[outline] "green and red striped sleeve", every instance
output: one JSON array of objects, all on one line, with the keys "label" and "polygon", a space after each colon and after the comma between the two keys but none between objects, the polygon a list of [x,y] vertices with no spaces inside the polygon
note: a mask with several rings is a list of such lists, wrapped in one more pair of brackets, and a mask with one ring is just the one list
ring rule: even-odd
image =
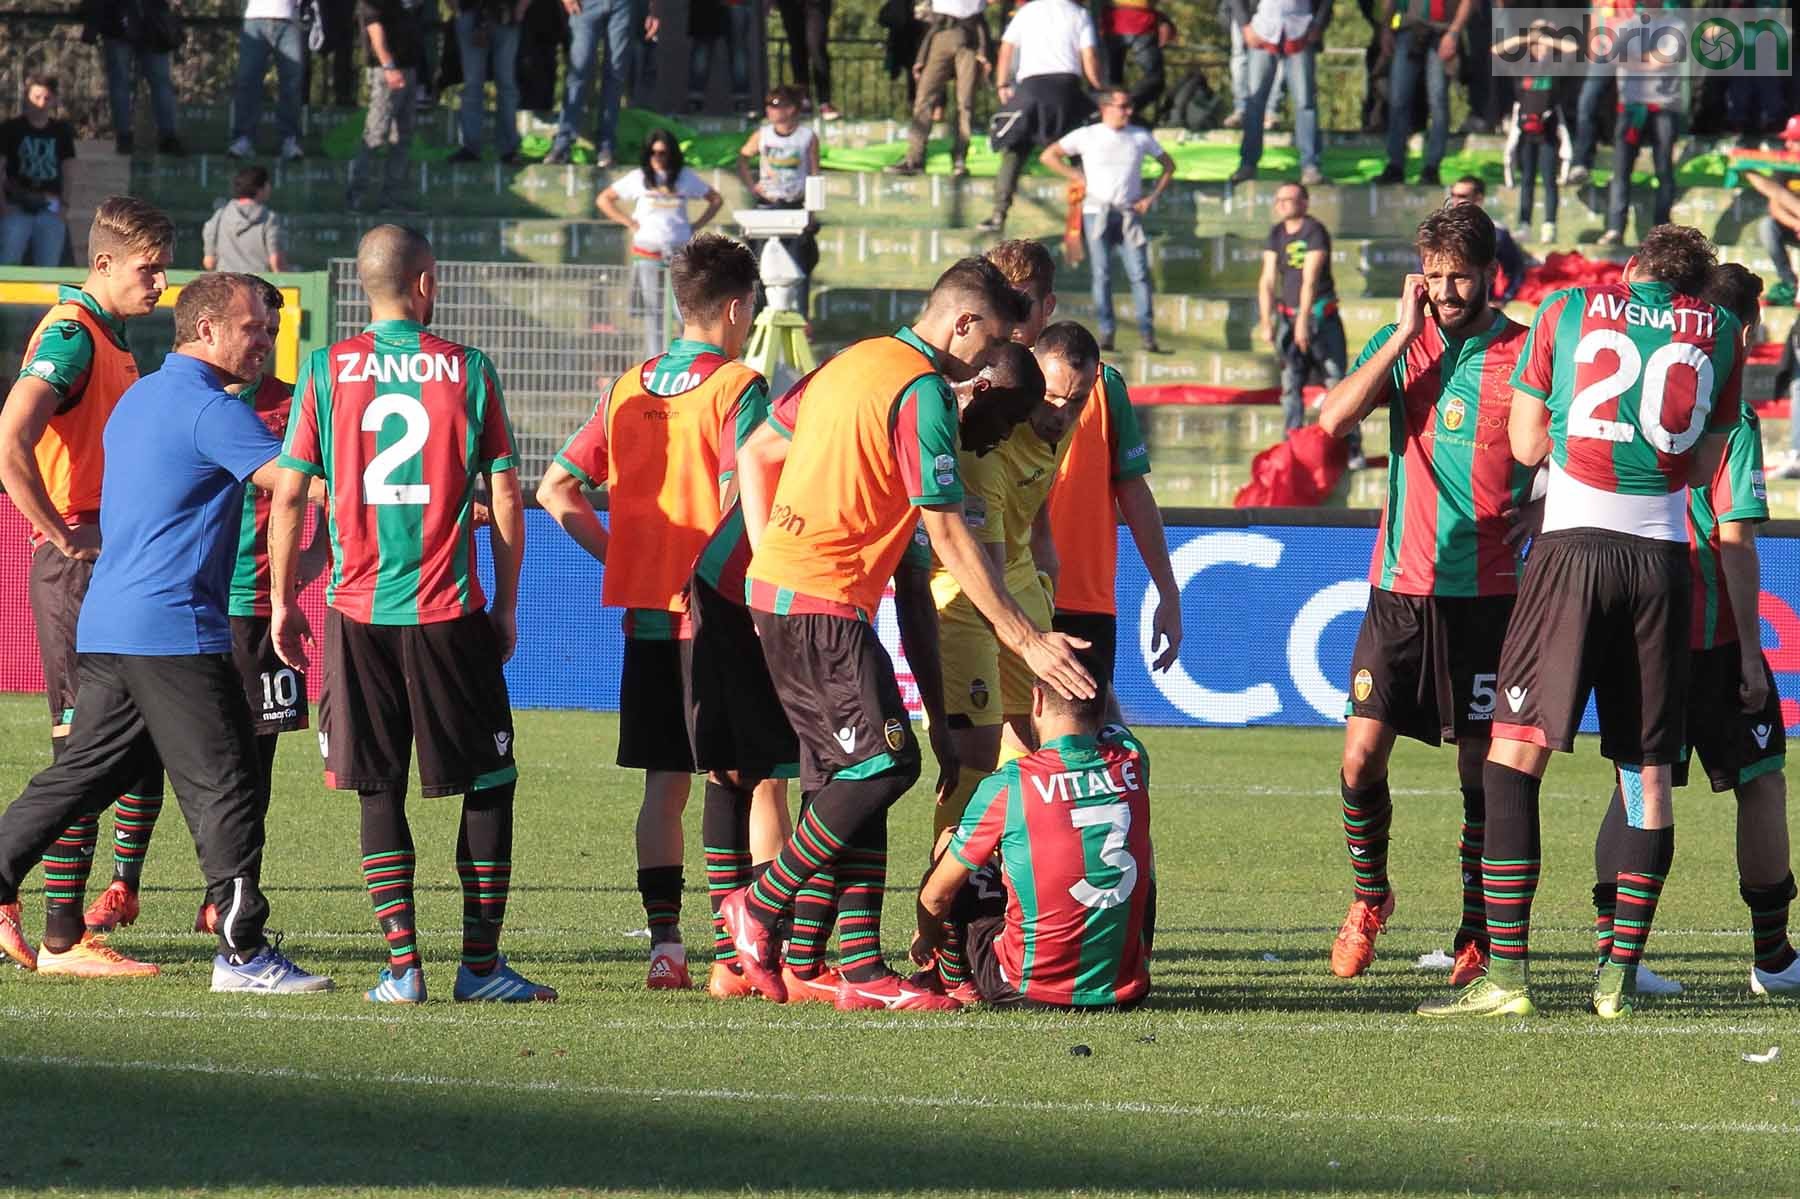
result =
[{"label": "green and red striped sleeve", "polygon": [[608,455],[607,420],[610,390],[602,398],[590,418],[567,439],[555,458],[555,462],[589,488],[602,486],[608,479]]},{"label": "green and red striped sleeve", "polygon": [[1578,288],[1555,291],[1542,302],[1529,325],[1526,341],[1511,381],[1514,388],[1532,395],[1541,400],[1548,400],[1553,386],[1558,326],[1572,298],[1579,312],[1582,291]]},{"label": "green and red striped sleeve", "polygon": [[87,327],[75,319],[63,319],[49,325],[31,348],[19,372],[19,378],[36,378],[48,385],[63,402],[82,396],[91,371],[94,351],[92,336]]},{"label": "green and red striped sleeve", "polygon": [[959,503],[965,498],[957,458],[959,446],[958,412],[955,397],[946,379],[933,372],[914,381],[899,395],[889,420],[890,441],[912,504],[922,506]]},{"label": "green and red striped sleeve", "polygon": [[328,349],[313,351],[302,363],[294,388],[286,438],[278,464],[314,477],[327,477],[327,458],[322,430],[329,424],[329,370]]},{"label": "green and red striped sleeve", "polygon": [[1739,399],[1738,404],[1742,418],[1727,434],[1726,446],[1709,492],[1712,509],[1719,523],[1742,521],[1760,524],[1770,519],[1764,471],[1763,449],[1760,438],[1760,424],[1754,413]]},{"label": "green and red striped sleeve", "polygon": [[1103,389],[1113,441],[1112,482],[1150,474],[1151,464],[1148,449],[1135,414],[1125,379],[1119,371],[1110,365],[1102,365]]},{"label": "green and red striped sleeve", "polygon": [[998,851],[1005,829],[1012,796],[1020,790],[1019,770],[1015,761],[980,782],[948,846],[948,852],[971,871],[979,870]]},{"label": "green and red striped sleeve", "polygon": [[722,486],[734,477],[737,452],[754,432],[768,417],[770,404],[767,382],[759,375],[748,384],[723,415],[718,450],[718,481]]},{"label": "green and red striped sleeve", "polygon": [[498,372],[481,351],[469,347],[466,351],[467,377],[470,381],[469,397],[472,417],[479,416],[479,434],[473,468],[482,473],[500,473],[517,469],[516,439],[506,410]]}]

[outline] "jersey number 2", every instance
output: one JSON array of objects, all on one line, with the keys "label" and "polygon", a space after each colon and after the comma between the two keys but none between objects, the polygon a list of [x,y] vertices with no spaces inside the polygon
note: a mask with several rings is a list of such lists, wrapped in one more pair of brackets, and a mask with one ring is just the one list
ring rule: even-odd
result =
[{"label": "jersey number 2", "polygon": [[1126,845],[1131,821],[1130,807],[1124,803],[1107,804],[1069,809],[1073,826],[1078,829],[1102,825],[1108,826],[1099,856],[1103,864],[1119,871],[1120,877],[1114,886],[1103,889],[1095,886],[1085,878],[1069,887],[1069,894],[1085,907],[1100,910],[1110,909],[1126,902],[1135,888],[1139,867]]},{"label": "jersey number 2", "polygon": [[[1712,403],[1713,365],[1700,346],[1672,341],[1659,347],[1645,363],[1635,343],[1618,330],[1602,329],[1589,332],[1576,346],[1575,359],[1578,363],[1593,363],[1602,351],[1615,353],[1619,365],[1612,374],[1581,389],[1574,398],[1567,425],[1569,435],[1626,444],[1634,440],[1637,430],[1629,422],[1597,418],[1593,414],[1602,403],[1617,398],[1641,380],[1639,422],[1646,436],[1657,450],[1670,455],[1683,454],[1701,438]],[[1678,365],[1694,371],[1695,389],[1688,426],[1679,433],[1671,433],[1660,423],[1671,370]]]},{"label": "jersey number 2", "polygon": [[396,471],[419,455],[427,443],[430,426],[429,412],[417,398],[399,393],[383,393],[378,395],[364,412],[361,424],[362,431],[379,434],[389,416],[399,415],[405,424],[399,439],[375,455],[365,469],[362,482],[365,503],[372,505],[425,505],[431,503],[430,485],[425,483],[398,483],[391,481]]}]

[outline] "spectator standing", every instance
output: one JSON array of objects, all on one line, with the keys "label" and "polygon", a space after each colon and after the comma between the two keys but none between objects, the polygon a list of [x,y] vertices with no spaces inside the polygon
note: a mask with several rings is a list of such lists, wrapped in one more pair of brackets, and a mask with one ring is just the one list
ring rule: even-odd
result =
[{"label": "spectator standing", "polygon": [[[1527,269],[1525,256],[1506,227],[1495,220],[1496,248],[1494,261],[1498,268],[1498,277],[1489,298],[1493,307],[1502,308],[1516,296],[1522,285]],[[1469,203],[1484,207],[1486,185],[1475,175],[1465,175],[1452,183],[1446,201],[1446,206]],[[1422,260],[1417,272],[1423,274]]]},{"label": "spectator standing", "polygon": [[179,157],[186,152],[176,133],[176,110],[169,55],[181,43],[180,23],[166,0],[83,0],[84,26],[82,41],[101,43],[117,153],[130,154],[134,149],[133,112],[136,87],[140,77],[148,82],[160,153]]},{"label": "spectator standing", "polygon": [[[647,353],[660,353],[663,347],[663,278],[668,258],[714,218],[724,201],[686,162],[676,136],[667,129],[655,129],[646,140],[640,167],[620,176],[598,195],[596,203],[603,216],[631,231],[630,251],[634,268],[629,308],[645,322]],[[699,198],[707,205],[698,222],[689,222],[689,204]],[[621,204],[631,205],[629,214]]]},{"label": "spectator standing", "polygon": [[954,76],[958,112],[952,148],[952,174],[959,178],[967,176],[966,158],[972,132],[974,100],[979,80],[992,72],[992,36],[984,12],[988,0],[931,0],[931,15],[911,70],[917,83],[906,155],[894,171],[901,175],[914,174],[922,169],[935,112],[944,107],[946,87]]},{"label": "spectator standing", "polygon": [[[1147,352],[1161,353],[1154,334],[1152,285],[1149,266],[1148,237],[1142,221],[1172,179],[1175,162],[1149,131],[1131,123],[1133,107],[1130,91],[1115,85],[1101,96],[1100,121],[1070,132],[1044,150],[1040,160],[1049,168],[1083,186],[1082,219],[1090,266],[1092,294],[1103,353],[1114,351],[1116,324],[1111,292],[1111,249],[1118,248],[1129,279],[1140,337]],[[1145,158],[1154,158],[1162,172],[1147,196],[1142,189],[1142,169]],[[1070,164],[1071,156],[1080,159],[1079,167]]]},{"label": "spectator standing", "polygon": [[[1800,321],[1791,326],[1778,364],[1775,382],[1776,396],[1784,396],[1790,401],[1790,413],[1800,413]],[[1790,450],[1770,469],[1768,477],[1775,479],[1800,479],[1800,419],[1790,418]]]},{"label": "spectator standing", "polygon": [[[799,95],[793,87],[784,85],[771,90],[766,107],[767,121],[748,136],[738,152],[738,178],[753,195],[758,209],[803,209],[806,178],[820,172],[819,143],[815,130],[799,121]],[[804,275],[799,288],[799,312],[804,317],[809,311],[810,276],[819,261],[815,227],[811,222],[800,235],[778,239]],[[751,175],[751,159],[757,160],[756,176]]]},{"label": "spectator standing", "polygon": [[978,227],[985,232],[1001,232],[1023,168],[1036,148],[1049,144],[1091,120],[1095,109],[1088,91],[1103,87],[1095,26],[1085,6],[1066,0],[1032,0],[1017,11],[1003,34],[995,72],[1001,108],[992,117],[991,147],[1002,154],[993,214]]},{"label": "spectator standing", "polygon": [[1650,147],[1656,184],[1651,228],[1670,222],[1675,189],[1674,150],[1688,108],[1683,77],[1675,70],[1680,64],[1672,61],[1666,64],[1648,63],[1641,67],[1619,67],[1619,104],[1614,136],[1613,174],[1608,193],[1608,226],[1599,239],[1600,245],[1615,245],[1623,241],[1630,204],[1630,178],[1639,151],[1647,142]]},{"label": "spectator standing", "polygon": [[[1796,278],[1789,252],[1800,245],[1800,184],[1800,176],[1785,173],[1775,179],[1749,171],[1743,173],[1743,180],[1764,196],[1767,202],[1767,213],[1758,223],[1761,244],[1771,260],[1778,281],[1763,297],[1771,305],[1795,304]],[[1800,142],[1800,114],[1790,118],[1783,136],[1790,147]],[[1800,430],[1800,418],[1796,418],[1795,427]]]},{"label": "spectator standing", "polygon": [[57,80],[46,76],[32,76],[27,82],[22,113],[0,125],[0,153],[4,158],[4,203],[0,203],[0,265],[61,266],[67,241],[64,164],[76,156],[74,129],[68,122],[54,118],[59,96]]},{"label": "spectator standing", "polygon": [[281,140],[278,155],[283,162],[303,158],[301,141],[301,114],[306,34],[299,19],[299,0],[246,0],[238,44],[238,60],[232,112],[232,140],[227,152],[234,158],[249,158],[255,156],[255,133],[261,117],[264,99],[264,80],[272,57],[277,75],[277,125]]},{"label": "spectator standing", "polygon": [[1493,9],[1506,6],[1505,0],[1474,0],[1466,30],[1468,41],[1468,56],[1465,75],[1469,101],[1469,113],[1459,132],[1466,134],[1489,134],[1494,131],[1500,109],[1500,87],[1494,74],[1492,57]]},{"label": "spectator standing", "polygon": [[1105,7],[1102,30],[1106,52],[1107,82],[1115,86],[1127,86],[1125,69],[1128,61],[1136,68],[1137,80],[1128,86],[1134,120],[1148,127],[1156,103],[1163,93],[1166,81],[1163,48],[1162,27],[1170,22],[1156,7],[1155,0],[1109,0]]},{"label": "spectator standing", "polygon": [[1235,20],[1239,22],[1249,58],[1249,84],[1239,165],[1229,181],[1233,185],[1255,178],[1263,147],[1264,115],[1278,66],[1286,66],[1295,120],[1295,138],[1302,161],[1301,183],[1310,187],[1325,182],[1321,168],[1322,144],[1317,111],[1316,76],[1317,53],[1331,18],[1332,0],[1231,0]]},{"label": "spectator standing", "polygon": [[[1519,222],[1523,231],[1530,231],[1536,179],[1543,176],[1546,217],[1538,239],[1545,244],[1554,243],[1558,200],[1558,183],[1567,179],[1571,162],[1570,140],[1563,115],[1556,101],[1556,79],[1551,75],[1518,77],[1504,158],[1505,185],[1513,187],[1515,171],[1521,176]],[[1574,39],[1557,39],[1549,22],[1542,22],[1493,48],[1493,53],[1502,55],[1523,47],[1532,61],[1543,61],[1554,50],[1573,55],[1580,47]]]},{"label": "spectator standing", "polygon": [[828,26],[834,0],[776,0],[790,54],[795,81],[803,96],[803,112],[815,109],[822,119],[833,122],[841,115],[831,104],[831,81],[828,39]]},{"label": "spectator standing", "polygon": [[475,162],[481,159],[486,83],[491,76],[495,85],[494,146],[502,164],[517,165],[520,136],[516,125],[519,100],[517,65],[523,18],[532,0],[458,0],[455,28],[464,79],[460,107],[460,145],[451,162]]},{"label": "spectator standing", "polygon": [[[1218,7],[1220,19],[1227,33],[1230,47],[1228,69],[1232,100],[1232,110],[1222,122],[1223,128],[1236,129],[1243,126],[1250,91],[1249,52],[1244,37],[1242,24],[1237,20],[1231,0],[1222,0]],[[1287,86],[1285,62],[1278,62],[1274,80],[1265,108],[1264,129],[1275,125],[1275,115],[1283,104]]]},{"label": "spectator standing", "polygon": [[[1578,187],[1586,183],[1590,176],[1599,137],[1600,118],[1608,91],[1615,84],[1615,72],[1610,66],[1590,63],[1577,99],[1573,161],[1569,178],[1571,184]],[[1617,23],[1632,16],[1635,9],[1635,1],[1592,4],[1597,28]]]},{"label": "spectator standing", "polygon": [[[1320,221],[1308,214],[1309,193],[1303,184],[1287,183],[1277,189],[1274,204],[1277,220],[1268,234],[1258,291],[1260,339],[1273,347],[1281,359],[1281,397],[1286,431],[1291,433],[1306,423],[1302,389],[1314,372],[1320,373],[1328,390],[1345,377],[1347,350],[1330,264],[1331,236]],[[1347,435],[1350,470],[1367,466],[1361,451],[1360,430]]]},{"label": "spectator standing", "polygon": [[[601,68],[601,109],[595,139],[597,150],[595,165],[609,168],[614,161],[616,131],[621,101],[636,50],[634,0],[561,0],[569,17],[570,43],[563,104],[546,164],[567,164],[592,93],[594,69],[599,58]],[[661,22],[653,5],[641,19],[645,22]]]},{"label": "spectator standing", "polygon": [[1448,82],[1459,52],[1460,36],[1471,15],[1474,0],[1389,0],[1383,36],[1393,38],[1389,85],[1388,164],[1376,183],[1404,183],[1407,146],[1413,128],[1415,87],[1419,72],[1424,71],[1429,112],[1423,166],[1418,182],[1429,187],[1441,184],[1439,165],[1446,151],[1449,126]]},{"label": "spectator standing", "polygon": [[691,113],[703,112],[705,94],[710,78],[714,53],[721,49],[728,65],[733,112],[755,117],[755,111],[749,109],[751,81],[750,56],[756,42],[757,0],[692,0],[688,18],[689,58],[688,81],[688,108]]},{"label": "spectator standing", "polygon": [[214,212],[203,228],[203,269],[255,274],[286,271],[291,268],[286,256],[286,236],[282,218],[268,207],[272,192],[270,172],[254,164],[239,171],[233,180],[233,197]]},{"label": "spectator standing", "polygon": [[420,0],[358,0],[356,14],[367,56],[366,73],[368,99],[361,146],[350,167],[346,204],[351,211],[359,209],[369,181],[370,158],[377,151],[386,148],[384,171],[375,210],[394,213],[417,211],[403,193],[416,117],[415,94],[423,61],[424,37]]}]

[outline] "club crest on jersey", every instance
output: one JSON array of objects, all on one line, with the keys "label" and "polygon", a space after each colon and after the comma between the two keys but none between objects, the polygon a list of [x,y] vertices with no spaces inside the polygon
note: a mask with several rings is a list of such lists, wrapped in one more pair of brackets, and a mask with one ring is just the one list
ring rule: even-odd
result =
[{"label": "club crest on jersey", "polygon": [[901,721],[897,719],[888,719],[884,725],[883,731],[886,742],[891,750],[899,751],[905,744],[905,734],[904,727]]},{"label": "club crest on jersey", "polygon": [[978,709],[986,709],[989,697],[989,686],[983,678],[975,678],[970,680],[969,689],[970,702]]},{"label": "club crest on jersey", "polygon": [[1442,410],[1441,417],[1444,426],[1447,430],[1456,431],[1463,426],[1466,415],[1466,407],[1462,397],[1452,397]]},{"label": "club crest on jersey", "polygon": [[1353,680],[1353,692],[1357,702],[1366,702],[1372,693],[1373,681],[1371,672],[1366,668],[1358,671]]},{"label": "club crest on jersey", "polygon": [[33,362],[26,368],[27,372],[42,379],[49,380],[55,375],[55,368],[53,364],[41,359]]}]

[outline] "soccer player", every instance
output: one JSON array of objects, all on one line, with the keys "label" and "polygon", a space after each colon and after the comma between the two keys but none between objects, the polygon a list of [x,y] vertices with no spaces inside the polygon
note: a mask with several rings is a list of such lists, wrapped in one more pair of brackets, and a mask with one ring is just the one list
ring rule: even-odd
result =
[{"label": "soccer player", "polygon": [[1430,745],[1454,742],[1464,811],[1459,844],[1464,914],[1454,937],[1453,986],[1471,982],[1485,967],[1487,944],[1479,866],[1484,834],[1483,774],[1496,695],[1493,685],[1517,587],[1518,555],[1511,538],[1512,517],[1528,502],[1531,472],[1516,462],[1504,433],[1512,402],[1512,377],[1528,331],[1489,304],[1497,267],[1495,225],[1477,204],[1444,207],[1420,222],[1415,241],[1424,273],[1406,276],[1396,322],[1381,327],[1364,347],[1351,373],[1326,394],[1320,427],[1342,437],[1380,405],[1389,415],[1389,496],[1371,566],[1369,603],[1353,655],[1340,780],[1343,825],[1353,876],[1353,901],[1331,949],[1331,971],[1342,978],[1358,977],[1374,959],[1374,942],[1395,908],[1387,861],[1392,810],[1387,769],[1396,738],[1403,735]]},{"label": "soccer player", "polygon": [[[683,834],[681,822],[696,761],[687,730],[683,682],[692,660],[693,630],[688,587],[696,559],[731,504],[738,446],[768,417],[768,384],[757,371],[737,361],[751,329],[758,263],[744,244],[717,234],[701,236],[675,252],[670,264],[671,283],[684,323],[682,334],[667,350],[628,371],[613,383],[591,419],[568,439],[538,486],[539,501],[585,550],[605,564],[603,603],[625,608],[626,649],[620,682],[619,766],[646,771],[637,831],[638,885],[651,935],[649,989],[686,989],[692,986],[681,931]],[[604,529],[581,489],[605,485],[608,491],[611,530]],[[768,770],[796,760],[792,754],[757,764]],[[759,774],[740,795],[748,820],[749,790],[769,774]],[[708,782],[707,804],[725,803]]]},{"label": "soccer player", "polygon": [[[195,843],[211,903],[221,912],[211,990],[275,995],[330,990],[332,980],[303,971],[267,942],[263,929],[270,908],[259,886],[266,803],[257,775],[250,712],[229,657],[228,586],[245,480],[269,487],[277,481],[279,444],[243,403],[222,390],[259,374],[271,345],[258,283],[247,276],[211,273],[185,285],[174,311],[175,347],[161,369],[132,385],[114,409],[103,436],[107,465],[100,503],[104,544],[77,627],[77,711],[64,751],[0,817],[0,950],[29,967],[33,958],[18,925],[17,887],[23,876],[75,817],[97,813],[156,756],[166,764]],[[47,930],[38,970],[88,977],[155,975],[156,966],[126,961],[95,935],[79,941],[79,923]]]},{"label": "soccer player", "polygon": [[[1785,728],[1773,675],[1762,649],[1759,617],[1760,567],[1754,527],[1768,518],[1759,421],[1746,401],[1711,482],[1690,489],[1687,512],[1693,577],[1692,666],[1685,702],[1688,741],[1714,791],[1736,793],[1736,841],[1740,894],[1750,911],[1753,942],[1750,990],[1757,995],[1800,996],[1800,962],[1788,936],[1788,912],[1796,892],[1790,861],[1785,788]],[[1596,842],[1596,897],[1598,958],[1606,963],[1618,938],[1637,939],[1636,929],[1620,931],[1616,923],[1620,860],[1628,836],[1623,803],[1615,793]],[[1737,263],[1716,266],[1700,295],[1727,309],[1743,323],[1742,345],[1749,346],[1760,312],[1761,279]],[[1673,766],[1674,786],[1687,784],[1689,757]],[[1638,992],[1644,993],[1648,967],[1639,963]],[[1668,991],[1681,988],[1663,979]]]},{"label": "soccer player", "polygon": [[[300,371],[269,522],[272,638],[281,661],[304,672],[311,630],[298,605],[298,537],[310,478],[323,479],[332,562],[325,630],[320,742],[328,786],[359,793],[363,873],[390,960],[366,998],[377,1003],[419,1003],[426,995],[414,918],[414,843],[405,812],[409,759],[416,738],[423,796],[464,796],[455,859],[463,897],[462,956],[453,991],[458,1002],[554,1000],[555,991],[520,976],[498,951],[509,890],[516,778],[513,725],[502,664],[513,652],[524,522],[514,442],[495,369],[484,353],[429,333],[437,291],[436,262],[426,238],[411,229],[384,223],[362,236],[356,268],[373,320],[363,333],[309,354]],[[476,575],[472,509],[477,481],[484,478],[491,498],[490,538],[495,584],[491,610]]]},{"label": "soccer player", "polygon": [[1149,963],[1154,917],[1155,872],[1150,833],[1150,761],[1142,745],[1122,726],[1101,727],[1105,695],[1070,701],[1040,682],[1034,687],[1032,717],[1041,748],[983,780],[944,853],[920,889],[915,954],[922,962],[941,946],[952,927],[964,942],[976,996],[990,1003],[1081,1010],[1130,1008],[1150,991]]},{"label": "soccer player", "polygon": [[1430,1018],[1530,1015],[1529,922],[1541,865],[1538,795],[1551,751],[1570,751],[1590,691],[1596,695],[1602,754],[1615,764],[1627,826],[1619,853],[1617,927],[1635,935],[1616,939],[1594,985],[1593,1009],[1607,1020],[1630,1013],[1636,967],[1674,851],[1671,768],[1683,752],[1691,593],[1686,530],[1686,487],[1712,480],[1728,430],[1739,421],[1741,361],[1737,318],[1697,296],[1715,264],[1715,250],[1698,230],[1666,224],[1652,229],[1616,284],[1555,291],[1538,309],[1516,370],[1508,431],[1515,459],[1529,467],[1550,459],[1542,532],[1535,539],[1500,659],[1491,747],[1483,778],[1487,819],[1481,869],[1491,957],[1484,977],[1417,1010]]},{"label": "soccer player", "polygon": [[[77,685],[76,625],[101,546],[101,496],[105,456],[101,433],[120,398],[140,375],[124,336],[125,322],[152,312],[165,289],[175,238],[174,224],[161,211],[132,197],[114,196],[102,201],[89,230],[89,270],[80,288],[59,286],[58,303],[42,318],[27,345],[22,369],[0,410],[0,484],[33,529],[29,593],[50,710],[52,758],[60,758],[71,730]],[[138,879],[163,799],[161,764],[146,758],[142,775],[123,780],[115,817],[114,880],[84,915],[83,902],[98,838],[98,812],[81,815],[45,853],[46,937],[57,944],[79,939],[84,926],[101,933],[138,918]]]},{"label": "soccer player", "polygon": [[743,448],[746,459],[773,453],[785,462],[772,498],[744,474],[744,512],[754,552],[748,573],[749,603],[776,689],[803,748],[802,786],[814,794],[790,841],[758,881],[725,897],[720,909],[751,985],[776,1002],[787,996],[773,956],[774,926],[791,910],[799,886],[821,866],[836,866],[844,885],[840,926],[840,1010],[955,1008],[955,1000],[908,988],[882,961],[879,926],[886,876],[887,810],[919,777],[920,760],[891,666],[869,619],[922,511],[934,551],[1008,646],[1060,689],[1078,696],[1092,695],[1092,681],[1074,656],[1081,643],[1037,629],[1010,596],[963,521],[956,408],[949,382],[971,377],[1013,330],[1019,298],[997,269],[980,259],[963,259],[939,277],[916,324],[854,344],[811,375],[805,392],[820,395],[786,439],[780,406]]}]

